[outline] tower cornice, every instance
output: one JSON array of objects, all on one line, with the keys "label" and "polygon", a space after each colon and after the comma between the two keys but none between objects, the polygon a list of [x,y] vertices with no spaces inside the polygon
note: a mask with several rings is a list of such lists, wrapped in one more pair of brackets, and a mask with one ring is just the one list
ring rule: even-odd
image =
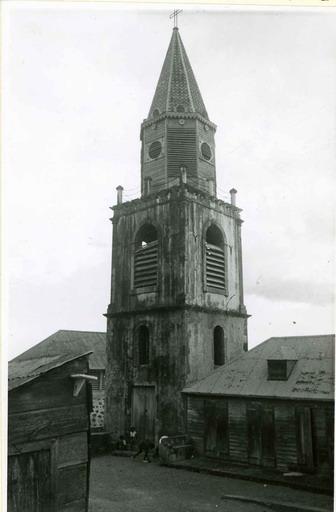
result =
[{"label": "tower cornice", "polygon": [[204,117],[198,113],[189,113],[183,112],[185,113],[171,112],[162,112],[158,117],[149,119],[144,119],[141,125],[141,133],[144,128],[149,127],[164,119],[196,119],[203,123],[203,124],[216,131],[217,125]]},{"label": "tower cornice", "polygon": [[196,188],[188,184],[184,184],[183,186],[177,185],[130,201],[112,206],[110,209],[114,211],[115,216],[132,214],[137,211],[146,210],[158,204],[162,205],[163,204],[172,201],[190,201],[199,203],[204,207],[219,211],[228,216],[236,218],[240,223],[243,222],[240,216],[241,209],[236,206],[203,192]]}]

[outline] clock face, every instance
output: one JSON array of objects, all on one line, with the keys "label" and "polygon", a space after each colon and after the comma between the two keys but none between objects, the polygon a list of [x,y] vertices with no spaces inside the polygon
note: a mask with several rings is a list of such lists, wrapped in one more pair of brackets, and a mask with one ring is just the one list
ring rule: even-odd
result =
[{"label": "clock face", "polygon": [[153,159],[157,158],[160,156],[162,149],[162,145],[160,141],[155,141],[149,146],[149,150],[148,153],[150,158]]},{"label": "clock face", "polygon": [[211,149],[209,145],[205,142],[204,141],[201,145],[201,153],[204,159],[209,160],[211,159],[212,155]]}]

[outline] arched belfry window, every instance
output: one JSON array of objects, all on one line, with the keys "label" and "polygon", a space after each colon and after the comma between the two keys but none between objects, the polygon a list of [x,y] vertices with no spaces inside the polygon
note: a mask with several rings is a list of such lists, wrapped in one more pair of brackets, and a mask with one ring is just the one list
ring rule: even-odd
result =
[{"label": "arched belfry window", "polygon": [[143,325],[139,327],[138,332],[138,347],[139,361],[139,365],[144,365],[149,364],[149,330],[147,326]]},{"label": "arched belfry window", "polygon": [[135,243],[134,268],[134,288],[153,286],[157,285],[158,257],[158,237],[156,228],[150,224],[146,224],[141,227],[136,236]]},{"label": "arched belfry window", "polygon": [[215,366],[219,366],[224,364],[225,362],[225,357],[224,336],[224,332],[222,327],[218,326],[217,325],[214,329],[213,336],[213,344],[214,364]]},{"label": "arched belfry window", "polygon": [[205,243],[206,247],[206,286],[212,288],[225,291],[226,275],[225,248],[223,235],[220,229],[216,225],[211,225],[206,232],[206,239]]}]

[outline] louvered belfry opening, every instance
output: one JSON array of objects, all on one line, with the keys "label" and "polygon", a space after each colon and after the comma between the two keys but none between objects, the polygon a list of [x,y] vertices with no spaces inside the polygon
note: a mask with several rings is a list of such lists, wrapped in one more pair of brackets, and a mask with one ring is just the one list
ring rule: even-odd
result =
[{"label": "louvered belfry opening", "polygon": [[139,231],[136,237],[134,263],[134,287],[136,288],[153,286],[157,286],[158,258],[158,237],[156,228],[150,224],[145,224]]},{"label": "louvered belfry opening", "polygon": [[168,128],[167,133],[167,154],[168,158],[167,162],[168,178],[178,178],[180,175],[180,168],[182,164],[187,167],[189,176],[196,176],[196,132],[194,129],[180,128]]},{"label": "louvered belfry opening", "polygon": [[215,225],[211,225],[206,232],[206,286],[212,288],[225,291],[226,276],[225,259],[225,249],[223,236],[219,228]]}]

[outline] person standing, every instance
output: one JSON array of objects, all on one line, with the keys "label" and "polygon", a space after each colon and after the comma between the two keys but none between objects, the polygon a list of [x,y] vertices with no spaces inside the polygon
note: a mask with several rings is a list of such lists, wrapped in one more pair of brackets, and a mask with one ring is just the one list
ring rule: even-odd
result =
[{"label": "person standing", "polygon": [[129,441],[131,450],[134,450],[136,443],[136,439],[137,433],[134,427],[135,426],[131,426],[129,432]]},{"label": "person standing", "polygon": [[139,446],[137,453],[134,456],[133,454],[133,459],[134,459],[139,455],[142,453],[144,453],[144,457],[143,461],[146,462],[151,462],[151,460],[149,458],[149,453],[150,449],[154,448],[154,445],[150,440],[146,439],[140,443]]}]

